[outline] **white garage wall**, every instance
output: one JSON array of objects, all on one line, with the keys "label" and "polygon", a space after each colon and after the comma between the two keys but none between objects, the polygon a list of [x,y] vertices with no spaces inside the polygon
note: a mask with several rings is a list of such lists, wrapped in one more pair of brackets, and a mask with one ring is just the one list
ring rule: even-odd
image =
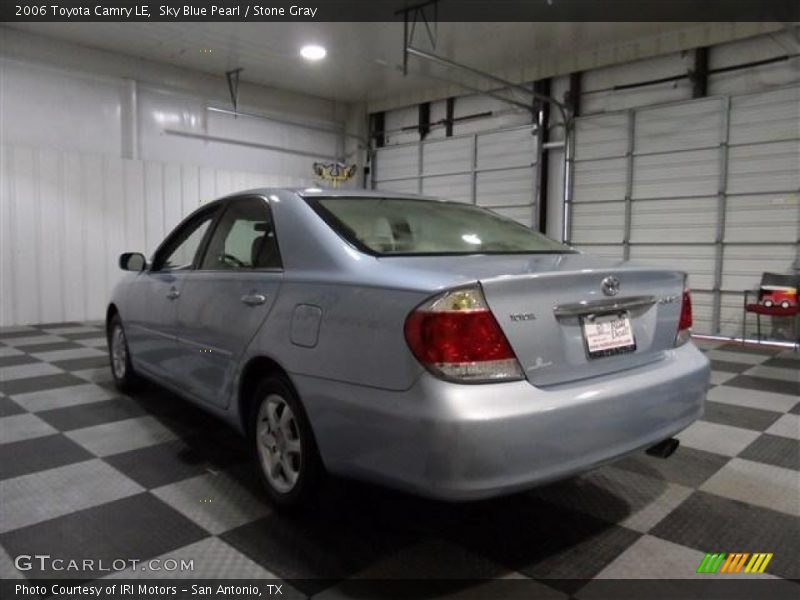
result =
[{"label": "white garage wall", "polygon": [[[694,65],[693,50],[582,72],[581,117],[577,120],[571,239],[594,254],[616,259],[629,258],[689,270],[694,294],[696,332],[741,335],[742,289],[756,287],[763,271],[792,272],[797,260],[800,234],[800,99],[800,40],[787,31],[709,47],[708,97],[692,101],[692,85],[686,75]],[[387,137],[387,147],[378,151],[377,185],[390,171],[400,178],[386,186],[410,192],[419,191],[417,169],[426,170],[425,158],[411,148],[418,140],[416,106],[385,113],[388,130],[397,125],[411,129]],[[558,239],[562,229],[563,151],[549,149],[547,232]],[[472,114],[503,107],[493,98],[465,96],[455,99],[456,114],[468,99]],[[454,178],[436,189],[442,196],[462,196],[464,186]],[[567,76],[551,80],[552,96],[562,100],[570,84]],[[485,132],[495,127],[495,117],[470,121],[470,126]],[[431,103],[431,121],[444,117],[444,101]],[[776,61],[718,73],[712,71],[759,61]],[[561,128],[551,128],[551,141],[563,139]],[[443,127],[430,131],[428,139],[444,136]],[[393,159],[399,159],[405,151],[402,175]],[[640,85],[661,78],[677,78],[668,82]],[[519,220],[532,224],[526,211]],[[551,124],[559,120],[551,111]],[[381,173],[381,159],[388,158]]]},{"label": "white garage wall", "polygon": [[99,319],[103,317],[111,289],[122,274],[117,265],[118,255],[125,251],[143,251],[149,256],[167,233],[186,215],[204,202],[238,190],[262,186],[301,186],[302,181],[289,175],[281,176],[214,168],[206,166],[155,161],[145,161],[16,145],[1,145],[0,150],[0,288],[2,292],[0,326]]},{"label": "white garage wall", "polygon": [[[797,261],[800,235],[800,87],[795,85],[756,93],[714,97],[579,118],[576,123],[576,152],[574,198],[571,240],[588,251],[609,254],[614,245],[622,257],[687,270],[695,296],[695,331],[735,336],[742,333],[742,290],[756,288],[763,272],[791,273]],[[756,322],[752,318],[747,333],[751,334]]]},{"label": "white garage wall", "polygon": [[338,155],[341,151],[341,136],[283,124],[207,111],[208,105],[228,107],[230,103],[188,93],[159,90],[147,84],[95,76],[7,59],[0,62],[0,79],[3,89],[0,117],[4,143],[23,144],[47,148],[150,160],[164,160],[278,174],[291,174],[311,181],[313,157],[225,143],[186,138],[170,134],[168,130],[282,147],[318,155],[317,160]]},{"label": "white garage wall", "polygon": [[[132,250],[152,252],[159,241],[184,216],[201,203],[225,194],[261,185],[302,186],[313,182],[312,162],[342,153],[343,136],[274,122],[207,112],[207,106],[231,106],[225,79],[0,28],[0,253],[0,326],[102,318],[110,289],[121,273],[115,264],[120,251]],[[242,83],[240,87],[241,110],[268,114],[284,119],[335,127],[353,116],[346,106],[324,100]],[[299,150],[309,156],[169,135],[165,128]]]}]

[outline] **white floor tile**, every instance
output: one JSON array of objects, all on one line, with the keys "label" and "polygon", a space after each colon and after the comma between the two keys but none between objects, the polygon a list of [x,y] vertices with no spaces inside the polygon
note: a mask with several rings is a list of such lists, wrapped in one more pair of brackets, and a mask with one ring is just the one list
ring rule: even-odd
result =
[{"label": "white floor tile", "polygon": [[[89,333],[98,332],[97,327],[83,326],[64,326],[60,327],[56,327],[43,329],[41,330],[56,335],[80,333]],[[102,334],[102,330],[98,333]]]},{"label": "white floor tile", "polygon": [[0,523],[0,534],[9,531],[142,492],[143,488],[106,463],[95,459],[4,480],[0,486],[3,501],[2,516]]},{"label": "white floor tile", "polygon": [[[705,556],[704,552],[652,536],[645,535],[628,548],[596,576],[600,579],[708,579],[709,575],[704,573],[698,574],[697,569]],[[713,574],[713,578],[748,579],[774,579],[774,576],[767,574],[726,574]],[[577,598],[592,598],[591,582],[577,594]]]},{"label": "white floor tile", "polygon": [[33,345],[56,343],[62,343],[68,341],[64,338],[53,335],[34,335],[28,337],[7,339],[3,340],[4,344],[15,347],[23,347]]},{"label": "white floor tile", "polygon": [[209,473],[152,490],[153,494],[211,533],[217,535],[267,515],[271,510],[264,497],[255,496],[229,475],[222,473],[215,475]]},{"label": "white floor tile", "polygon": [[737,373],[733,373],[720,371],[716,371],[712,370],[711,373],[710,383],[713,385],[720,385],[724,383],[737,376]]},{"label": "white floor tile", "polygon": [[742,373],[747,375],[781,380],[795,382],[800,381],[800,365],[798,365],[798,369],[792,369],[757,365]]},{"label": "white floor tile", "polygon": [[101,356],[105,356],[106,353],[96,348],[83,347],[81,348],[76,348],[38,353],[30,355],[40,360],[51,362],[81,358]]},{"label": "white floor tile", "polygon": [[706,356],[710,359],[731,362],[735,362],[755,365],[763,362],[770,358],[769,355],[750,353],[745,352],[727,351],[715,349],[706,353]]},{"label": "white floor tile", "polygon": [[[163,566],[166,559],[176,560],[179,566],[182,560],[193,561],[193,570],[175,570],[143,571],[141,566],[137,569],[130,569],[116,572],[102,579],[194,579],[201,578],[206,580],[215,579],[277,579],[277,576],[262,567],[219,538],[210,537],[175,550],[156,558],[161,560]],[[284,584],[281,597],[291,599],[297,597],[288,584]]]},{"label": "white floor tile", "polygon": [[104,383],[113,381],[113,377],[111,373],[110,367],[102,367],[100,368],[90,369],[72,372],[72,375],[95,383]]},{"label": "white floor tile", "polygon": [[114,393],[93,383],[82,384],[67,387],[13,395],[14,402],[31,412],[36,412],[106,400],[116,397]]},{"label": "white floor tile", "polygon": [[790,438],[796,440],[800,440],[800,415],[799,415],[789,413],[785,414],[768,428],[766,432],[773,435]]},{"label": "white floor tile", "polygon": [[718,424],[701,420],[694,423],[676,436],[684,446],[726,456],[736,456],[760,436],[760,432],[731,426]]},{"label": "white floor tile", "polygon": [[63,434],[97,456],[106,456],[163,443],[177,438],[174,432],[163,425],[152,416],[144,416],[70,431]]},{"label": "white floor tile", "polygon": [[16,415],[0,418],[0,443],[5,444],[40,437],[57,433],[57,430],[35,415],[31,413],[25,413]]},{"label": "white floor tile", "polygon": [[788,412],[798,401],[795,396],[747,389],[723,385],[714,388],[709,391],[707,397],[708,400],[740,406],[755,408],[777,412]]},{"label": "white floor tile", "polygon": [[55,374],[64,372],[63,370],[51,364],[44,362],[34,362],[25,364],[5,367],[0,367],[0,381],[4,382],[21,379]]},{"label": "white floor tile", "polygon": [[701,490],[729,498],[783,512],[800,517],[800,498],[797,493],[800,488],[800,472],[744,459],[734,458],[701,486]]}]

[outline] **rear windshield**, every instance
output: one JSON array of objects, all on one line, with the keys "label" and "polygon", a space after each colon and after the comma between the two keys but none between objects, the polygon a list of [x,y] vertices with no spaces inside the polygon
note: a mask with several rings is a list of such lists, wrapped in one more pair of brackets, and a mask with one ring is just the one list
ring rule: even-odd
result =
[{"label": "rear windshield", "polygon": [[349,242],[365,252],[376,255],[418,255],[552,253],[573,253],[569,247],[548,238],[515,221],[483,208],[460,203],[410,199],[384,198],[337,198],[312,198],[307,201],[328,224]]}]

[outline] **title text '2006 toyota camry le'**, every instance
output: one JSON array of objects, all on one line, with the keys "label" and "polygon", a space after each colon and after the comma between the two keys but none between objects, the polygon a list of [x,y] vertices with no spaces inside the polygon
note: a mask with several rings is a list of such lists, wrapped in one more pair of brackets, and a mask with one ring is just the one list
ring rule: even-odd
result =
[{"label": "title text '2006 toyota camry le'", "polygon": [[485,209],[465,204],[376,192],[260,189],[241,193],[201,206],[168,236],[148,262],[138,253],[123,254],[119,264],[129,272],[114,290],[107,317],[112,372],[118,385],[125,389],[143,375],[222,417],[247,435],[269,493],[277,505],[293,505],[309,498],[325,472],[379,482],[421,494],[446,499],[477,499],[507,493],[578,473],[640,449],[666,458],[678,444],[672,436],[700,417],[709,377],[709,362],[688,338],[693,316],[684,272],[591,258]]}]

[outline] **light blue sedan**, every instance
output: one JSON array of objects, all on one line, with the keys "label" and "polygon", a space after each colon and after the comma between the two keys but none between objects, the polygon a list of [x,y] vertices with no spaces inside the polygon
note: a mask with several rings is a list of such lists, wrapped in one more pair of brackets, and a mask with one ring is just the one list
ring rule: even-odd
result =
[{"label": "light blue sedan", "polygon": [[116,384],[128,390],[142,377],[155,381],[226,420],[247,435],[271,499],[280,506],[296,505],[314,496],[325,473],[369,480],[442,499],[465,500],[504,494],[572,475],[641,449],[666,458],[678,444],[672,437],[702,415],[710,363],[690,341],[691,305],[684,272],[592,258],[485,209],[459,203],[380,192],[262,189],[239,193],[205,205],[184,220],[147,261],[141,253],[122,254],[119,265],[128,272],[115,289],[106,315],[111,365]]}]

